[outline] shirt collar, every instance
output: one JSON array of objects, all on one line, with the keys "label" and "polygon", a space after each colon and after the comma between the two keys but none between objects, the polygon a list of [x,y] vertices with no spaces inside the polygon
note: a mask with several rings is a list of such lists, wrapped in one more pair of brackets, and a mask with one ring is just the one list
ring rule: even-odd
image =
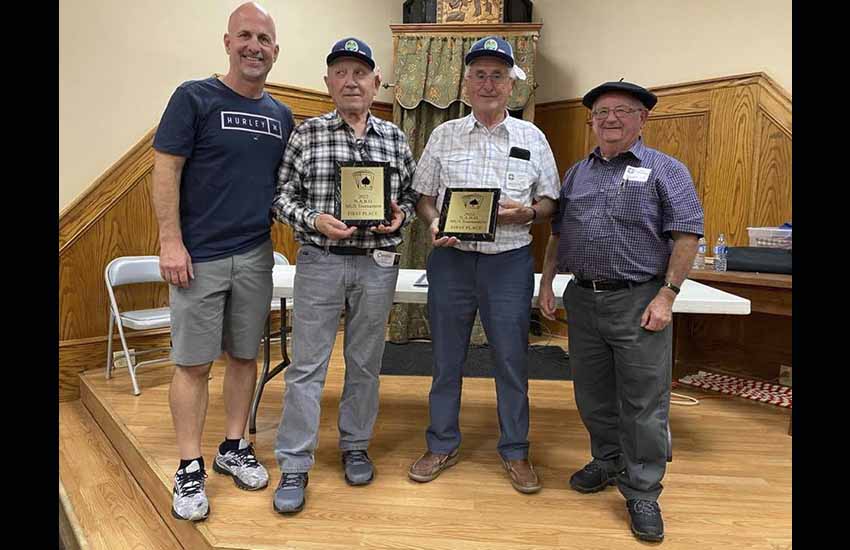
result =
[{"label": "shirt collar", "polygon": [[[631,154],[634,157],[641,161],[643,160],[646,148],[643,142],[642,136],[639,136],[638,138],[631,148],[619,155]],[[599,145],[586,157],[590,159],[594,157],[604,160]]]},{"label": "shirt collar", "polygon": [[[375,132],[379,136],[384,137],[384,132],[379,120],[369,113],[367,113],[366,128],[366,135],[371,131]],[[331,130],[337,130],[348,125],[336,109],[331,113],[331,117],[328,125]]]},{"label": "shirt collar", "polygon": [[[476,119],[474,113],[470,113],[464,123],[463,129],[467,132],[470,132],[477,127],[486,129],[486,127]],[[511,117],[507,109],[505,112],[505,118],[489,132],[496,132],[501,127],[508,133],[510,133],[510,124],[509,120]]]}]

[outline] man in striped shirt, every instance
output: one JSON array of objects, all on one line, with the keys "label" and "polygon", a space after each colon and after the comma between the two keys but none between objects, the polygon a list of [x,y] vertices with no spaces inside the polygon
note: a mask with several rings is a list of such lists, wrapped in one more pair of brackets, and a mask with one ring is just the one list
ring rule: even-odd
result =
[{"label": "man in striped shirt", "polygon": [[657,96],[639,86],[623,81],[603,84],[584,95],[583,103],[592,113],[592,128],[600,146],[566,172],[546,254],[539,298],[542,314],[553,320],[556,307],[551,283],[557,271],[572,273],[575,278],[567,287],[563,297],[569,324],[569,348],[577,408],[590,435],[593,460],[570,478],[570,486],[581,493],[598,492],[615,483],[626,499],[633,533],[642,540],[663,541],[663,522],[657,501],[668,455],[668,423],[671,381],[671,333],[672,305],[690,269],[703,228],[704,214],[688,169],[676,159],[646,146],[639,136]]},{"label": "man in striped shirt", "polygon": [[[379,376],[384,348],[385,327],[394,296],[398,274],[396,247],[402,240],[400,229],[413,219],[418,194],[410,187],[415,163],[404,134],[396,125],[376,118],[368,112],[381,81],[369,45],[355,38],[338,40],[327,57],[327,73],[325,81],[336,107],[335,111],[305,121],[293,131],[281,164],[274,210],[278,219],[291,226],[301,247],[297,255],[293,312],[293,361],[285,371],[284,405],[274,452],[283,475],[274,496],[274,509],[281,513],[295,513],[304,507],[307,482],[318,440],[321,395],[337,331],[341,311],[345,310],[345,383],[339,409],[339,442],[345,479],[351,486],[371,483],[375,472],[367,450],[378,411]],[[340,217],[338,163],[353,161],[386,162],[390,180],[391,218],[372,228],[345,225]]]},{"label": "man in striped shirt", "polygon": [[[528,427],[529,423],[527,350],[531,302],[534,287],[530,224],[544,221],[555,211],[559,185],[553,154],[542,132],[531,123],[509,116],[506,108],[515,78],[526,78],[521,68],[515,64],[510,43],[492,35],[475,42],[467,55],[465,82],[473,114],[441,125],[434,130],[423,153],[414,178],[414,188],[422,194],[417,211],[431,229],[434,247],[427,261],[429,318],[434,350],[433,378],[429,401],[431,423],[426,432],[427,452],[410,466],[409,478],[426,483],[457,462],[461,440],[459,417],[463,366],[475,317],[478,310],[493,354],[500,433],[498,451],[515,490],[532,494],[542,487],[529,459]],[[500,188],[501,197],[494,242],[462,242],[454,237],[437,238],[439,215],[447,187],[480,188]]]}]

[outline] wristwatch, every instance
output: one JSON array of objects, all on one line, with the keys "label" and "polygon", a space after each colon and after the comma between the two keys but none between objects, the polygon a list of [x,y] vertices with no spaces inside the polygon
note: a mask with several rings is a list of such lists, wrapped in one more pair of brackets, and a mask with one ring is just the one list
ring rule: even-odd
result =
[{"label": "wristwatch", "polygon": [[675,285],[671,282],[669,281],[665,281],[665,283],[662,288],[668,288],[678,295],[680,293],[681,289],[681,288]]}]

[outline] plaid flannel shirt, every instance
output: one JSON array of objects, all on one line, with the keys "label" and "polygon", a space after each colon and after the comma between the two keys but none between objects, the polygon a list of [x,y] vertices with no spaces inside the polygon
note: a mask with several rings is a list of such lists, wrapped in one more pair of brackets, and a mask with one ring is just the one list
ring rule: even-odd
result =
[{"label": "plaid flannel shirt", "polygon": [[278,173],[277,187],[273,210],[277,219],[292,226],[297,242],[319,246],[348,246],[362,248],[377,248],[401,244],[401,230],[391,234],[376,234],[365,228],[358,228],[351,237],[342,241],[331,240],[316,229],[316,220],[321,213],[336,214],[338,193],[337,162],[370,161],[389,162],[391,169],[391,197],[405,214],[404,226],[412,221],[419,196],[411,186],[415,163],[404,133],[395,124],[368,115],[365,136],[361,139],[356,138],[352,129],[336,111],[306,120],[292,131]]}]

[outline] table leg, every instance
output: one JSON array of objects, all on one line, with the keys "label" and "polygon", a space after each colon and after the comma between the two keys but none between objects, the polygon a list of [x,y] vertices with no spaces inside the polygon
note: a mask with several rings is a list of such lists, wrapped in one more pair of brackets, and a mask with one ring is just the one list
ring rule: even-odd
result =
[{"label": "table leg", "polygon": [[256,434],[256,417],[260,400],[266,383],[270,381],[286,367],[290,364],[286,348],[286,342],[288,331],[286,313],[286,299],[281,297],[281,328],[280,332],[281,340],[281,351],[282,361],[269,373],[270,362],[271,312],[267,318],[264,333],[264,356],[263,367],[260,375],[252,402],[249,420],[249,434]]}]

